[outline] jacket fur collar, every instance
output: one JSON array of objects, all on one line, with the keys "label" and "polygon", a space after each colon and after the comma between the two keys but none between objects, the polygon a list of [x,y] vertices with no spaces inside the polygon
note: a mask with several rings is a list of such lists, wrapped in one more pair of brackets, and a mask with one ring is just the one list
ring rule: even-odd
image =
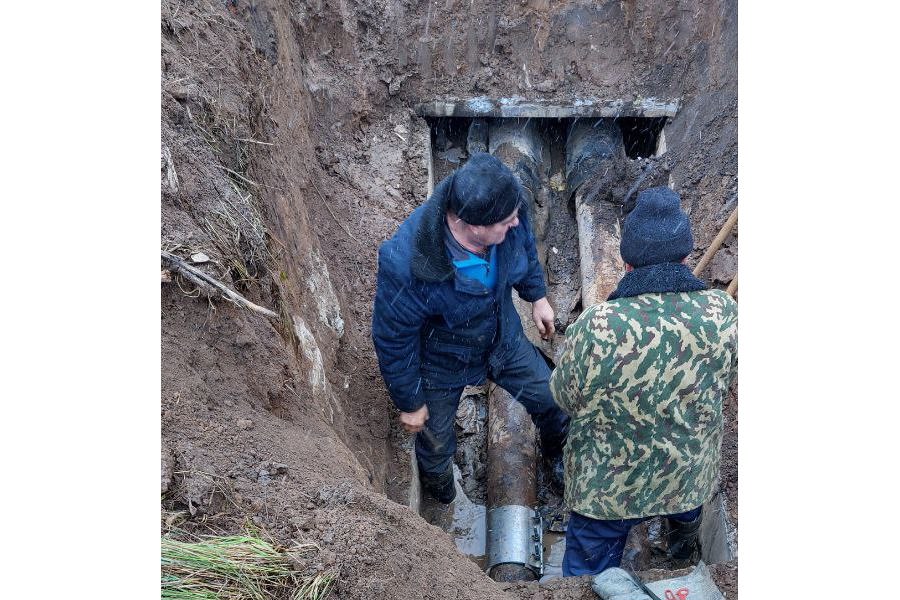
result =
[{"label": "jacket fur collar", "polygon": [[444,226],[448,200],[447,196],[452,184],[452,175],[439,183],[426,203],[419,227],[415,234],[411,264],[411,271],[416,278],[428,282],[442,282],[453,278],[456,273],[445,249],[444,238]]}]

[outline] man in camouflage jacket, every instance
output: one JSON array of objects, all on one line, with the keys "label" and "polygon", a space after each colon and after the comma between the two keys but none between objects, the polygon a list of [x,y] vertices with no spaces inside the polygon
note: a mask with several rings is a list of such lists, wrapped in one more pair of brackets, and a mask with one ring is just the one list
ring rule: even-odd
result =
[{"label": "man in camouflage jacket", "polygon": [[693,275],[683,261],[694,247],[689,219],[681,209],[679,196],[664,186],[643,191],[625,222],[620,249],[627,271],[608,301],[589,307],[567,331],[567,348],[551,378],[551,390],[557,404],[572,418],[565,453],[565,499],[572,512],[567,532],[563,571],[566,576],[597,573],[619,564],[630,527],[656,515],[669,516],[669,553],[682,564],[696,555],[702,505],[714,494],[718,481],[722,432],[722,403],[736,372],[737,304],[723,291],[711,289]]}]

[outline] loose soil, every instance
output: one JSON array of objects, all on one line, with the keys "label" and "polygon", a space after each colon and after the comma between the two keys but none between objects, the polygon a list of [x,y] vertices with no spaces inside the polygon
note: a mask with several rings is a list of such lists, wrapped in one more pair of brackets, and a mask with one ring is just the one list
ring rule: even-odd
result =
[{"label": "loose soil", "polygon": [[[423,199],[428,185],[428,124],[412,110],[418,102],[446,97],[511,96],[571,103],[577,98],[680,98],[679,114],[665,127],[668,183],[681,194],[695,229],[697,260],[737,203],[737,3],[725,0],[568,2],[470,2],[229,0],[200,3],[163,0],[161,12],[161,248],[177,254],[280,317],[271,320],[218,299],[205,298],[177,276],[161,284],[161,458],[162,530],[231,533],[253,524],[282,544],[313,542],[321,549],[297,567],[308,572],[333,571],[338,577],[335,598],[591,598],[587,578],[538,584],[497,584],[457,551],[451,538],[406,508],[409,471],[408,436],[396,429],[394,412],[381,380],[369,335],[378,246]],[[727,405],[722,484],[732,522],[737,523],[737,386]],[[733,233],[705,276],[724,287],[736,271],[737,233]],[[736,599],[736,564],[712,565],[721,588]]]}]

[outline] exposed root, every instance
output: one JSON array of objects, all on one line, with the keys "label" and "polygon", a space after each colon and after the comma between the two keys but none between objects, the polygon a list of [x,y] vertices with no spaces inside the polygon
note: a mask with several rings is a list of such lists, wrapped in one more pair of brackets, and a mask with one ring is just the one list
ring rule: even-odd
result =
[{"label": "exposed root", "polygon": [[238,305],[274,320],[281,319],[278,314],[268,309],[253,303],[240,294],[232,290],[219,281],[200,270],[188,264],[180,258],[163,250],[160,257],[165,266],[181,275],[209,296],[219,296]]}]

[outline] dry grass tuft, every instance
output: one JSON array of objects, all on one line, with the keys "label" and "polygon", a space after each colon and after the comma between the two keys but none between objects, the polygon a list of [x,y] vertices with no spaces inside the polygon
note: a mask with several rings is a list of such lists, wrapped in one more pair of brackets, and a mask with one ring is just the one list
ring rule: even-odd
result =
[{"label": "dry grass tuft", "polygon": [[324,600],[332,591],[335,580],[334,573],[324,573],[303,577],[293,568],[298,556],[302,556],[317,548],[312,544],[298,544],[289,552],[255,535],[190,537],[189,541],[176,539],[170,535],[161,537],[161,595],[162,599],[193,600],[217,599],[230,600]]}]

